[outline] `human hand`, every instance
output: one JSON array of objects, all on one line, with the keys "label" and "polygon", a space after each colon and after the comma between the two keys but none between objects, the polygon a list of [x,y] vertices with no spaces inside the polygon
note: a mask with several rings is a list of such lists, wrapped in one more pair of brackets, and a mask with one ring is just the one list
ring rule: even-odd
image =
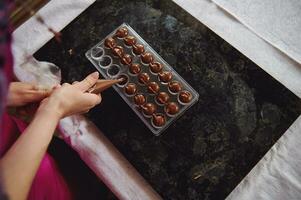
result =
[{"label": "human hand", "polygon": [[70,115],[83,113],[87,112],[96,105],[101,102],[101,96],[96,94],[89,93],[85,92],[95,84],[99,77],[99,72],[94,72],[86,77],[85,79],[80,82],[76,82],[72,84],[65,83],[61,86],[55,88],[50,96],[42,101],[39,110],[49,112],[53,112],[57,113],[58,117],[62,118]]},{"label": "human hand", "polygon": [[7,101],[7,106],[12,107],[16,107],[23,106],[29,103],[38,102],[49,96],[50,92],[49,90],[44,90],[32,84],[21,82],[13,82],[9,85]]}]

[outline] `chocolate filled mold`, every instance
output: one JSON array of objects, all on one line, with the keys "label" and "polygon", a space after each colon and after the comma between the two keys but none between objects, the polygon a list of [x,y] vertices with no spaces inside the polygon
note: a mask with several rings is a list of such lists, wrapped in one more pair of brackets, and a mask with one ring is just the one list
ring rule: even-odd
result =
[{"label": "chocolate filled mold", "polygon": [[144,73],[139,74],[138,77],[138,82],[142,85],[147,85],[149,83],[150,79],[150,78],[149,74],[144,72]]},{"label": "chocolate filled mold", "polygon": [[[198,95],[194,89],[157,53],[153,50],[149,44],[145,41],[127,24],[123,24],[115,29],[92,48],[86,52],[86,56],[102,75],[106,79],[117,79],[122,78],[122,81],[113,86],[113,87],[144,123],[155,135],[159,135],[191,106],[197,101]],[[107,56],[111,58],[109,66],[103,59]]]},{"label": "chocolate filled mold", "polygon": [[109,49],[113,49],[117,44],[116,40],[114,39],[115,38],[109,37],[105,39],[104,46]]},{"label": "chocolate filled mold", "polygon": [[151,121],[153,126],[156,128],[159,128],[165,125],[166,121],[166,118],[164,114],[160,113],[155,113],[157,114],[153,114],[152,117]]},{"label": "chocolate filled mold", "polygon": [[166,84],[170,81],[172,80],[173,75],[171,71],[163,71],[158,74],[159,79],[162,83]]},{"label": "chocolate filled mold", "polygon": [[129,81],[129,79],[128,75],[124,74],[121,74],[116,78],[121,79],[122,79],[122,81],[116,84],[120,87],[124,87]]},{"label": "chocolate filled mold", "polygon": [[136,94],[134,97],[134,102],[137,106],[141,106],[146,103],[146,98],[144,94],[140,93],[141,94]]},{"label": "chocolate filled mold", "polygon": [[157,104],[162,105],[166,104],[169,100],[170,99],[170,95],[169,97],[168,93],[164,92],[160,92],[156,95],[155,100],[157,103]]},{"label": "chocolate filled mold", "polygon": [[138,63],[133,63],[129,65],[129,73],[133,75],[136,75],[140,73],[141,71],[141,65]]},{"label": "chocolate filled mold", "polygon": [[167,115],[167,116],[172,117],[178,113],[180,108],[179,109],[179,105],[175,102],[170,102],[166,104],[164,108],[164,110]]},{"label": "chocolate filled mold", "polygon": [[130,96],[134,95],[137,91],[137,87],[135,83],[128,83],[124,88],[125,95],[126,93],[129,97]]},{"label": "chocolate filled mold", "polygon": [[153,55],[149,52],[145,52],[141,54],[141,59],[142,63],[147,64],[151,63],[152,61],[153,63]]},{"label": "chocolate filled mold", "polygon": [[114,64],[110,66],[107,71],[107,75],[111,78],[115,78],[119,75],[120,71],[121,70],[119,65]]},{"label": "chocolate filled mold", "polygon": [[192,94],[188,91],[181,91],[178,96],[178,98],[179,102],[183,104],[187,104],[191,102],[192,98]]},{"label": "chocolate filled mold", "polygon": [[132,46],[132,50],[134,54],[139,55],[145,52],[144,46],[141,44],[137,44]]},{"label": "chocolate filled mold", "polygon": [[182,90],[182,87],[181,83],[180,83],[177,81],[172,81],[168,83],[168,89],[170,93],[175,94]]},{"label": "chocolate filled mold", "polygon": [[122,46],[116,46],[112,48],[112,52],[115,57],[120,57],[118,58],[123,57],[124,53],[124,50]]},{"label": "chocolate filled mold", "polygon": [[120,58],[120,63],[124,65],[130,65],[132,63],[133,59],[131,55],[127,54],[124,55],[124,56]]},{"label": "chocolate filled mold", "polygon": [[148,93],[151,95],[157,94],[159,92],[160,88],[159,84],[156,82],[150,82],[149,84],[148,82],[147,89]]},{"label": "chocolate filled mold", "polygon": [[135,37],[133,36],[129,36],[131,35],[128,36],[123,39],[124,43],[128,46],[132,46],[136,44],[137,41]]},{"label": "chocolate filled mold", "polygon": [[153,62],[149,64],[149,68],[152,73],[156,74],[162,71],[163,67],[163,65],[161,63],[157,62]]},{"label": "chocolate filled mold", "polygon": [[111,65],[112,61],[112,58],[109,56],[105,56],[107,55],[103,56],[100,58],[98,63],[101,68],[107,68]]},{"label": "chocolate filled mold", "polygon": [[157,108],[157,106],[153,103],[147,103],[141,106],[142,112],[143,113],[145,117],[150,117],[156,112]]},{"label": "chocolate filled mold", "polygon": [[115,36],[118,38],[123,38],[127,36],[128,34],[128,29],[126,27],[122,27],[116,30],[118,31],[115,32]]}]

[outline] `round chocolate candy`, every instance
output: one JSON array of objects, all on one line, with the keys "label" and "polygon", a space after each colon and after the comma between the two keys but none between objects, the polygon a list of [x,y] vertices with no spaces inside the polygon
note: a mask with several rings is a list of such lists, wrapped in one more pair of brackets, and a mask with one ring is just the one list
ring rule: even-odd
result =
[{"label": "round chocolate candy", "polygon": [[136,38],[133,36],[128,36],[124,38],[124,43],[129,46],[132,46],[136,44]]},{"label": "round chocolate candy", "polygon": [[152,62],[153,61],[153,57],[151,53],[147,52],[146,52],[142,54],[141,55],[141,59],[143,63],[148,64]]},{"label": "round chocolate candy", "polygon": [[177,114],[179,111],[179,107],[177,103],[173,102],[170,102],[165,105],[165,110],[166,114],[171,116]]},{"label": "round chocolate candy", "polygon": [[126,54],[121,58],[120,62],[124,65],[130,65],[132,63],[132,59],[131,55],[127,54]]},{"label": "round chocolate candy", "polygon": [[168,87],[171,93],[177,93],[182,90],[182,88],[181,84],[177,81],[173,81],[168,83]]},{"label": "round chocolate candy", "polygon": [[127,36],[128,34],[128,29],[125,27],[121,27],[123,28],[120,28],[116,31],[115,36],[117,36],[119,38],[123,38]]},{"label": "round chocolate candy", "polygon": [[112,48],[116,46],[116,42],[114,38],[110,37],[106,38],[104,43],[105,47],[112,49]]},{"label": "round chocolate candy", "polygon": [[136,84],[132,83],[128,83],[125,87],[125,93],[128,95],[132,95],[136,93],[137,89]]},{"label": "round chocolate candy", "polygon": [[140,54],[144,53],[145,50],[143,45],[141,44],[137,44],[132,46],[133,50],[133,51],[136,55],[140,55]]},{"label": "round chocolate candy", "polygon": [[123,57],[124,53],[123,47],[119,46],[114,46],[116,47],[113,47],[112,51],[113,55],[120,57]]},{"label": "round chocolate candy", "polygon": [[157,82],[150,82],[147,87],[147,91],[151,94],[155,94],[158,93],[158,92],[160,88]]},{"label": "round chocolate candy", "polygon": [[169,96],[166,92],[158,92],[160,93],[156,96],[156,100],[158,104],[166,104],[169,100],[170,97]]},{"label": "round chocolate candy", "polygon": [[116,85],[123,86],[128,82],[128,76],[124,74],[120,74],[122,75],[118,75],[120,76],[117,78],[122,80]]},{"label": "round chocolate candy", "polygon": [[158,73],[162,71],[163,65],[161,63],[157,62],[153,62],[149,64],[149,65],[151,72],[156,73]]},{"label": "round chocolate candy", "polygon": [[192,96],[190,92],[186,91],[181,91],[179,94],[179,101],[185,104],[190,102],[192,98]]},{"label": "round chocolate candy", "polygon": [[161,127],[166,123],[166,119],[164,115],[160,113],[156,113],[158,114],[153,114],[152,121],[153,125],[157,127]]},{"label": "round chocolate candy", "polygon": [[141,106],[142,110],[142,111],[146,116],[150,116],[155,113],[157,108],[156,108],[155,104],[151,103],[146,103],[146,104]]},{"label": "round chocolate candy", "polygon": [[143,85],[147,84],[150,80],[150,76],[146,73],[144,73],[146,72],[142,73],[138,75],[138,79],[139,83],[143,84]]},{"label": "round chocolate candy", "polygon": [[140,106],[144,104],[145,104],[146,100],[145,96],[142,94],[136,94],[134,97],[134,101],[136,105]]},{"label": "round chocolate candy", "polygon": [[129,67],[129,69],[130,73],[135,74],[135,75],[140,73],[141,69],[141,65],[137,63],[132,63]]},{"label": "round chocolate candy", "polygon": [[169,83],[167,82],[171,81],[172,77],[172,72],[168,71],[164,71],[162,72],[161,72],[158,74],[160,81],[164,83]]}]

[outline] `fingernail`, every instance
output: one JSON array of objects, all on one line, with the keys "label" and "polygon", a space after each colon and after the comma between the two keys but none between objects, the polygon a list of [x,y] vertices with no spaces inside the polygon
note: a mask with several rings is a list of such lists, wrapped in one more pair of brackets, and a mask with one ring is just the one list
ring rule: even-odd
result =
[{"label": "fingernail", "polygon": [[96,79],[98,79],[99,75],[99,73],[97,71],[93,73],[92,72],[91,77],[92,77]]}]

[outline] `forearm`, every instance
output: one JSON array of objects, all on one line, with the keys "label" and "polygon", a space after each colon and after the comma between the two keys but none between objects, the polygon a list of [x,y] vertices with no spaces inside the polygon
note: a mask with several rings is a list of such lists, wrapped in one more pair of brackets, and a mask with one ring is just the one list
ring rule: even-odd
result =
[{"label": "forearm", "polygon": [[18,199],[26,199],[27,195],[29,191],[33,180],[43,157],[51,140],[54,131],[57,125],[59,118],[57,114],[52,110],[39,110],[36,114],[32,122],[27,128],[24,133],[20,135],[20,136],[14,144],[3,157],[1,160],[0,166],[3,173],[2,176],[5,188],[11,200]]}]

